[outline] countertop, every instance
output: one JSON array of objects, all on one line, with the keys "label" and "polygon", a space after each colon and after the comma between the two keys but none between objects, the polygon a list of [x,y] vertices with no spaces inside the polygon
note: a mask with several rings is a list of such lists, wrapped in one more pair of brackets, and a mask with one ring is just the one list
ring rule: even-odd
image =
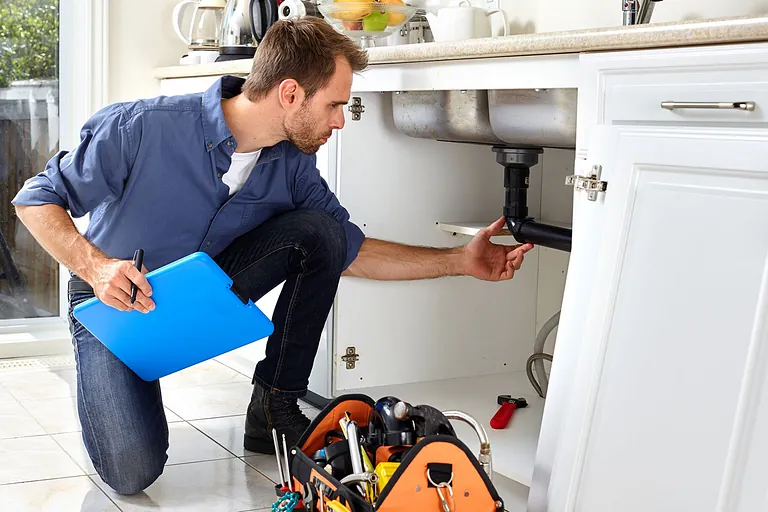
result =
[{"label": "countertop", "polygon": [[[369,63],[373,65],[413,62],[578,53],[608,51],[740,43],[768,41],[768,17],[737,17],[728,18],[614,27],[560,32],[514,35],[494,38],[478,39],[455,42],[412,44],[368,49]],[[181,65],[157,68],[154,74],[157,79],[234,74],[246,74],[250,71],[251,59],[198,65]]]}]

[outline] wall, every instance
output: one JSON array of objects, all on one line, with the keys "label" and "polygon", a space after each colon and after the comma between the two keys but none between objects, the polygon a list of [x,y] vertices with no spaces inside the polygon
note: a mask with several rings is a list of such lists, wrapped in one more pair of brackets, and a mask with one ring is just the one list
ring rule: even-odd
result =
[{"label": "wall", "polygon": [[[499,0],[501,8],[506,12],[510,26],[510,34],[552,32],[622,25],[622,0]],[[666,22],[723,17],[768,14],[768,0],[663,0],[656,5],[652,22]],[[482,5],[482,0],[471,0],[476,5]]]},{"label": "wall", "polygon": [[159,94],[159,85],[153,74],[154,68],[177,64],[187,49],[185,44],[176,37],[172,24],[172,10],[179,0],[114,0],[109,3],[109,102],[132,100],[141,97],[151,97]]}]

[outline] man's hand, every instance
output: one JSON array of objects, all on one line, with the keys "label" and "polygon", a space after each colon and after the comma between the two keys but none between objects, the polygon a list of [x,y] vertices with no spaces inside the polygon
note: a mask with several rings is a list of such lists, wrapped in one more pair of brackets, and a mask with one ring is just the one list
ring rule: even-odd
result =
[{"label": "man's hand", "polygon": [[491,242],[491,237],[499,234],[505,225],[505,218],[501,217],[496,222],[480,231],[464,248],[464,274],[487,281],[499,281],[511,279],[514,275],[515,271],[520,269],[524,259],[524,254],[534,248],[532,244],[527,244],[511,246],[498,245]]},{"label": "man's hand", "polygon": [[[104,303],[122,311],[135,310],[145,313],[154,309],[154,303],[150,298],[151,288],[143,273],[147,270],[142,266],[142,272],[138,271],[132,262],[110,258],[94,246],[79,233],[67,211],[60,206],[51,204],[36,206],[20,206],[16,208],[17,216],[46,251],[58,261],[86,281],[94,290],[95,295]],[[139,286],[135,304],[130,304],[131,282]]]},{"label": "man's hand", "polygon": [[[149,298],[152,292],[151,287],[144,274],[147,270],[142,265],[142,272],[135,268],[133,262],[127,260],[109,259],[93,268],[87,279],[93,288],[96,296],[104,303],[121,311],[137,310],[143,313],[147,313],[155,308],[154,302]],[[131,284],[136,283],[138,290],[135,303],[130,303]]]}]

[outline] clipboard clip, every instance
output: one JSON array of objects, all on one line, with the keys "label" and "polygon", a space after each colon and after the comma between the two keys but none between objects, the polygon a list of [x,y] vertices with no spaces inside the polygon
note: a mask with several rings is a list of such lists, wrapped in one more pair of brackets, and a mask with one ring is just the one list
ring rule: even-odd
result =
[{"label": "clipboard clip", "polygon": [[233,280],[231,286],[230,284],[230,289],[244,305],[248,304],[250,300],[247,294],[243,292],[243,290],[237,287]]}]

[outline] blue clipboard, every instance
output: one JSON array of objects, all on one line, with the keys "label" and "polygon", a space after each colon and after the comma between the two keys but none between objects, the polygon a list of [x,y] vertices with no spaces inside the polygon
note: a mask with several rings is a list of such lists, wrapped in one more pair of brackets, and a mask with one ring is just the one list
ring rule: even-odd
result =
[{"label": "blue clipboard", "polygon": [[232,290],[232,280],[206,253],[197,252],[145,274],[152,288],[152,298],[155,302],[155,309],[146,314],[135,311],[122,312],[106,305],[94,297],[76,306],[73,310],[74,317],[113,353],[143,380],[152,381],[193,365],[264,338],[272,334],[274,327],[268,317],[247,297],[242,298]]}]

